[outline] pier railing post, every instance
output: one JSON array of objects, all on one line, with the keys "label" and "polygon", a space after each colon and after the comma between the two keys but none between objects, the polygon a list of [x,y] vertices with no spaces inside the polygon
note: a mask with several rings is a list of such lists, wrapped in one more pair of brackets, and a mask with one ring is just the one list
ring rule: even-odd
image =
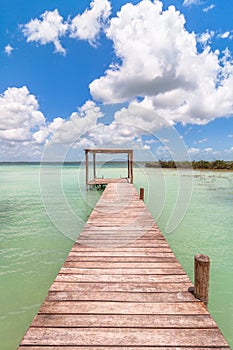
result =
[{"label": "pier railing post", "polygon": [[209,281],[210,261],[209,257],[207,255],[199,254],[194,257],[194,296],[202,301],[203,301],[206,306],[208,305],[208,301]]},{"label": "pier railing post", "polygon": [[140,188],[140,200],[143,200],[144,202],[144,188]]},{"label": "pier railing post", "polygon": [[86,188],[88,191],[88,150],[85,150],[85,154],[86,168]]}]

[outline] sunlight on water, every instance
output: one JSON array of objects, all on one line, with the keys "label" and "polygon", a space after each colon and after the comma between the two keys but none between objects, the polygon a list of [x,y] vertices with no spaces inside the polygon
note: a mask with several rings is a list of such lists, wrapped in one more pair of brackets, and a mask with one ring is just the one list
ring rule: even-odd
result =
[{"label": "sunlight on water", "polygon": [[[12,350],[16,349],[26,330],[45,297],[49,288],[63,263],[73,244],[72,240],[65,233],[58,230],[59,224],[63,223],[62,230],[67,225],[75,228],[75,235],[78,235],[101,194],[97,191],[85,191],[84,172],[79,175],[78,168],[73,166],[66,166],[62,169],[61,184],[64,197],[66,203],[61,206],[55,196],[49,204],[54,206],[56,215],[52,217],[53,223],[48,216],[49,210],[45,208],[41,198],[41,188],[39,179],[40,171],[40,166],[24,166],[0,166],[1,199],[0,204],[1,227],[0,242],[1,247],[0,266],[1,287],[0,292],[0,317],[1,321],[0,336],[0,348],[6,350]],[[232,214],[233,194],[233,173],[219,172],[202,172],[194,171],[193,176],[193,190],[192,199],[188,210],[180,225],[172,233],[166,234],[167,223],[177,199],[179,183],[185,187],[189,182],[191,174],[184,170],[180,175],[175,171],[144,168],[135,168],[135,188],[145,187],[145,202],[167,239],[177,257],[188,274],[193,280],[193,258],[195,254],[200,253],[208,254],[211,259],[211,284],[209,309],[229,342],[233,347],[233,267],[232,260],[233,238],[233,218]],[[101,170],[101,175],[114,177],[124,175],[125,169],[107,168]],[[47,167],[46,172],[47,180],[53,187],[54,175],[54,167]],[[71,214],[65,212],[68,207]]]}]

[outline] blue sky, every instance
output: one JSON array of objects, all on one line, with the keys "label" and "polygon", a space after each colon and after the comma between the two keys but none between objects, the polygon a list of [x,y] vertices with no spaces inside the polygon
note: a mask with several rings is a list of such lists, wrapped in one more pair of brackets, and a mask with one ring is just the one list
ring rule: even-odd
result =
[{"label": "blue sky", "polygon": [[1,0],[0,23],[0,68],[1,72],[0,87],[0,161],[39,161],[49,144],[56,145],[56,152],[64,155],[69,149],[68,159],[77,160],[85,147],[133,147],[146,159],[188,158],[195,159],[218,159],[233,160],[233,2],[229,0],[177,0],[151,1],[95,0],[91,2],[82,0],[55,1]]}]

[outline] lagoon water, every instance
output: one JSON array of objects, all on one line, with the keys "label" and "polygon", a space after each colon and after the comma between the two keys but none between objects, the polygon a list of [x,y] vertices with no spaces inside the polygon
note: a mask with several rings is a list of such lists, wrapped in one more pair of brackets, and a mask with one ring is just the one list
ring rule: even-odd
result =
[{"label": "lagoon water", "polygon": [[[41,169],[39,165],[0,165],[0,189],[1,193],[0,206],[0,323],[0,349],[9,350],[16,349],[34,316],[38,310],[68,253],[101,194],[101,191],[85,191],[84,169],[77,166],[45,166]],[[201,253],[209,255],[211,260],[211,275],[209,309],[229,343],[233,347],[233,219],[232,211],[233,205],[233,172],[220,172],[163,170],[139,167],[134,170],[134,183],[136,188],[145,187],[145,202],[183,267],[193,282],[193,258],[195,254]],[[126,169],[109,166],[105,168],[99,167],[99,176],[124,176]],[[175,217],[169,219],[174,211]]]}]

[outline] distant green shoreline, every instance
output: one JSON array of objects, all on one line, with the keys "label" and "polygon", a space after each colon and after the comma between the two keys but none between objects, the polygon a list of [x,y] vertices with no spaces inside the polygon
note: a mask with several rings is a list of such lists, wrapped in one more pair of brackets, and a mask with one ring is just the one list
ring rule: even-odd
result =
[{"label": "distant green shoreline", "polygon": [[145,163],[145,167],[150,168],[163,168],[174,169],[178,168],[185,169],[204,170],[218,170],[233,171],[233,161],[216,160],[214,161],[203,161],[205,160],[195,161],[190,162],[188,161],[176,162],[171,160],[167,161],[160,160],[157,162],[147,162]]}]

